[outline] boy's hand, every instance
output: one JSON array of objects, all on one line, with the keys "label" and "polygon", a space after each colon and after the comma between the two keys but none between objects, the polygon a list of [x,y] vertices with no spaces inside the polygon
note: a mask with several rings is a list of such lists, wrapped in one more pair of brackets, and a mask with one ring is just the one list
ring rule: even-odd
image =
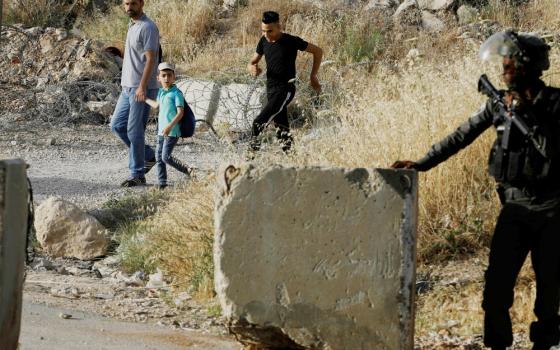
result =
[{"label": "boy's hand", "polygon": [[145,102],[151,107],[155,109],[157,109],[159,106],[158,102],[152,99],[148,98],[146,98]]},{"label": "boy's hand", "polygon": [[163,129],[162,134],[165,136],[169,136],[170,131],[171,133],[172,127],[171,125],[168,125]]}]

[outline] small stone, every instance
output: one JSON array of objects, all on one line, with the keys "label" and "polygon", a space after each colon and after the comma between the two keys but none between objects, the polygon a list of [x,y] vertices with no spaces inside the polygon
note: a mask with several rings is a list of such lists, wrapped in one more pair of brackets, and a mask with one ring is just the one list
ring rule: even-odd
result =
[{"label": "small stone", "polygon": [[57,41],[61,41],[66,39],[67,37],[68,39],[68,32],[66,30],[60,29],[56,29],[55,33],[57,37]]},{"label": "small stone", "polygon": [[47,145],[52,145],[50,146],[56,145],[56,139],[54,138],[48,138],[47,141]]},{"label": "small stone", "polygon": [[72,315],[70,314],[63,313],[59,313],[59,317],[63,319],[71,319],[72,317]]},{"label": "small stone", "polygon": [[157,269],[157,272],[149,275],[149,280],[147,284],[146,285],[147,288],[162,288],[166,286],[165,282],[163,280],[163,274],[161,270]]},{"label": "small stone", "polygon": [[13,140],[9,143],[13,146],[16,146],[17,145],[17,141],[15,140]]}]

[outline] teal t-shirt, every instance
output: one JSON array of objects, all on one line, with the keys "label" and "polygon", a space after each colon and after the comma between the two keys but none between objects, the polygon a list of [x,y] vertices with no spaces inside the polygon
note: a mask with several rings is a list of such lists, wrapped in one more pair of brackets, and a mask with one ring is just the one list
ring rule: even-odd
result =
[{"label": "teal t-shirt", "polygon": [[[180,107],[184,108],[185,102],[182,92],[173,84],[169,89],[160,88],[158,92],[157,101],[159,104],[158,127],[158,135],[163,135],[163,129],[173,120],[177,113],[177,108]],[[176,124],[172,129],[168,136],[177,137],[181,137],[179,124]]]}]

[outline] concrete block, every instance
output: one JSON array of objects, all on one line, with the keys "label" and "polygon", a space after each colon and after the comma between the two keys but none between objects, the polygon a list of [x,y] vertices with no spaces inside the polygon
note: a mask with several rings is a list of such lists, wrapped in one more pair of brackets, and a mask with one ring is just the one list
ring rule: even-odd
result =
[{"label": "concrete block", "polygon": [[244,131],[250,128],[253,120],[262,108],[265,89],[261,86],[250,84],[234,84],[224,85],[208,80],[197,80],[188,79],[176,81],[176,85],[183,93],[187,102],[194,112],[197,119],[203,119],[215,126],[223,126],[227,129],[231,130]]},{"label": "concrete block", "polygon": [[230,84],[222,87],[220,95],[220,101],[214,124],[218,125],[222,124],[228,127],[228,129],[240,131],[249,130],[255,117],[259,114],[263,106],[263,102],[265,91],[264,87],[248,84]]},{"label": "concrete block", "polygon": [[276,168],[258,169],[249,165],[239,168],[228,166],[220,183],[215,214],[215,243],[214,248],[215,288],[230,329],[243,344],[258,344],[266,349],[400,350],[413,348],[415,256],[417,217],[417,175],[411,171],[326,168]]},{"label": "concrete block", "polygon": [[183,92],[186,101],[192,109],[197,119],[205,119],[208,123],[213,124],[220,99],[220,95],[221,85],[208,80],[202,80],[186,79],[184,80],[178,80],[176,83],[177,87]]},{"label": "concrete block", "polygon": [[28,188],[26,173],[26,164],[20,160],[0,161],[0,349],[11,350],[17,349],[20,329],[22,294],[23,282],[24,278],[28,212],[27,210]]}]

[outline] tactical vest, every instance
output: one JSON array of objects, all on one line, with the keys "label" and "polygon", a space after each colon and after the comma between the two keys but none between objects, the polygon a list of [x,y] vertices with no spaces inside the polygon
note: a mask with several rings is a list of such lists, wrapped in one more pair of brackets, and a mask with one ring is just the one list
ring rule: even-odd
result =
[{"label": "tactical vest", "polygon": [[[540,100],[532,106],[530,112],[520,115],[529,126],[535,130],[535,136],[540,144],[545,145],[546,158],[539,153],[530,140],[523,136],[519,129],[511,122],[507,123],[497,116],[494,120],[494,124],[497,134],[496,139],[491,150],[488,163],[490,175],[494,177],[497,182],[525,188],[541,188],[549,185],[552,179],[560,175],[557,156],[560,152],[560,90],[553,88],[545,87]],[[556,178],[556,182],[560,183],[560,178]]]}]

